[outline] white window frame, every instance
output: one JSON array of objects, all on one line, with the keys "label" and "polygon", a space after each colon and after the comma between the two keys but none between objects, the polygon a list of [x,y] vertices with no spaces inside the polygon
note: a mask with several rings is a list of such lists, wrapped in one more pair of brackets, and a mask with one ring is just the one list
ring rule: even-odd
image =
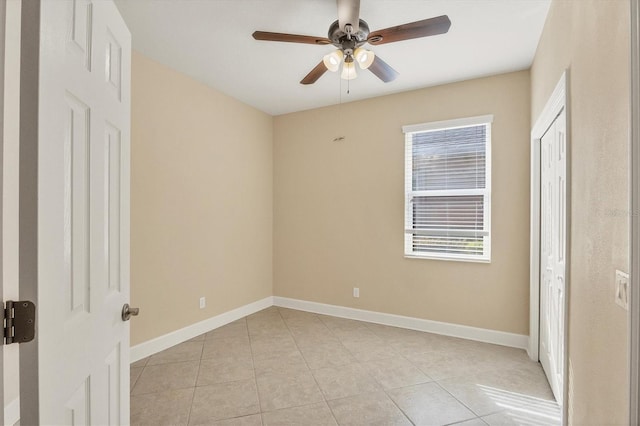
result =
[{"label": "white window frame", "polygon": [[[405,223],[404,229],[405,241],[404,254],[405,258],[414,258],[487,263],[491,262],[491,147],[491,136],[493,115],[480,116],[402,126],[402,130],[405,135]],[[412,134],[421,132],[452,129],[479,125],[486,125],[486,138],[485,189],[479,189],[414,191],[412,186],[413,174],[413,157]],[[411,231],[413,224],[413,216],[411,204],[414,196],[420,195],[443,196],[466,195],[484,195],[484,221],[485,229],[483,233],[483,255],[443,253],[433,253],[417,252],[413,250],[413,237],[415,233]]]}]

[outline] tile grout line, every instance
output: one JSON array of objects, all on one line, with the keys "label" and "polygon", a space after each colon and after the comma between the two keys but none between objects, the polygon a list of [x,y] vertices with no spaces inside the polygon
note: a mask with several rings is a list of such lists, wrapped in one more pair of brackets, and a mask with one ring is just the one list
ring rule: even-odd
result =
[{"label": "tile grout line", "polygon": [[253,350],[252,345],[252,341],[251,334],[249,331],[249,323],[247,320],[248,316],[243,317],[249,341],[249,347],[251,355],[252,366],[254,382],[256,387],[256,394],[258,401],[258,406],[261,424],[264,425],[264,422],[262,414],[263,412],[259,389],[257,381],[257,376],[255,368],[255,362]]},{"label": "tile grout line", "polygon": [[338,423],[329,405],[325,395],[314,374],[313,375],[313,370],[309,367],[308,363],[301,350],[288,324],[285,318],[283,317],[279,307],[277,307],[278,313],[288,331],[291,336],[298,351],[301,355],[306,365],[309,370],[309,372],[322,396],[325,405],[329,410],[336,424]]},{"label": "tile grout line", "polygon": [[136,385],[145,369],[150,357],[149,357],[145,363],[142,367],[131,367],[131,363],[129,368],[131,371],[131,368],[142,368],[142,370],[138,376],[136,378],[133,384],[130,384],[130,388],[129,395],[131,398],[133,390],[135,386]]},{"label": "tile grout line", "polygon": [[[133,395],[133,391],[144,371],[151,357],[150,355],[149,357],[147,357],[145,362],[143,366],[142,365],[142,370],[136,379],[133,386],[130,387],[129,396],[130,398],[136,395]],[[129,368],[131,369],[131,363]]]},{"label": "tile grout line", "polygon": [[190,417],[192,412],[193,404],[194,403],[197,384],[200,372],[201,365],[202,359],[204,352],[204,340],[203,340],[197,372],[194,385],[193,387],[193,391],[191,401],[189,408],[186,425],[188,426],[190,421]]},{"label": "tile grout line", "polygon": [[480,417],[477,417],[465,420],[464,420],[457,422],[444,424],[443,426],[452,426],[459,425],[465,423],[469,421],[475,420],[479,420],[483,423],[486,424]]},{"label": "tile grout line", "polygon": [[[480,418],[480,415],[474,410],[469,406],[455,396],[439,383],[439,381],[434,381],[434,382],[437,386],[448,394],[458,402],[466,408],[473,414],[477,417],[475,418]],[[501,411],[495,411],[497,412],[495,413],[505,411],[503,410],[499,410]]]},{"label": "tile grout line", "polygon": [[143,368],[152,367],[166,365],[172,364],[176,364],[190,362],[199,361],[200,358],[195,358],[191,359],[187,359],[178,361],[172,361],[154,364],[148,364]]},{"label": "tile grout line", "polygon": [[[183,364],[195,362],[199,360],[194,359],[183,361],[178,361],[166,363],[158,364],[154,364],[150,365],[149,362],[152,356],[149,356],[147,361],[142,371],[136,380],[134,387],[140,379],[142,375],[147,368],[165,366],[163,365],[176,364],[183,363]],[[134,395],[133,392],[133,387],[129,392],[130,397],[148,395],[160,393],[167,391],[165,390],[157,390],[146,392],[138,393]],[[179,387],[169,390],[183,390],[188,389],[192,387],[195,389],[196,385],[193,386]],[[140,368],[139,366],[135,368]],[[197,381],[197,375],[196,378]]]},{"label": "tile grout line", "polygon": [[[326,323],[321,319],[323,318],[319,318],[320,320],[329,331],[337,340],[341,347],[350,354],[353,359],[357,362],[359,362],[358,361],[353,354],[343,343],[341,338],[335,333],[333,329],[329,328]],[[353,320],[344,318],[340,318],[349,321],[360,322],[362,321]]]},{"label": "tile grout line", "polygon": [[131,397],[144,396],[156,394],[173,391],[185,390],[193,388],[195,389],[197,387],[193,386],[189,386],[185,387],[178,387],[164,390],[149,392],[139,393],[135,395],[130,395]]},{"label": "tile grout line", "polygon": [[[404,386],[388,389],[383,386],[383,391],[385,394],[407,419],[415,426],[415,424],[408,414],[397,404],[388,391],[394,391],[392,390],[407,388],[423,384],[430,383],[437,383],[434,379],[408,359],[402,354],[396,351],[397,355],[398,357],[403,359],[407,361],[411,366],[415,368],[427,377],[430,381],[423,383]],[[377,334],[373,328],[374,327],[369,327],[373,334],[380,338],[384,341],[384,338]],[[395,350],[392,344],[390,344],[391,347]],[[475,412],[471,411],[474,415],[475,415]]]},{"label": "tile grout line", "polygon": [[[481,417],[472,409],[463,402],[456,397],[439,383],[439,380],[436,380],[425,371],[417,365],[402,354],[398,353],[398,357],[399,356],[406,360],[414,367],[424,374],[424,375],[431,380],[425,383],[433,383],[437,385],[437,386],[448,394],[467,409],[478,418]],[[398,388],[396,389],[400,389],[417,385],[411,385]],[[457,377],[462,377],[461,375]],[[443,379],[445,380],[449,378]]]},{"label": "tile grout line", "polygon": [[[367,377],[371,378],[375,383],[379,385],[381,390],[384,392],[384,385],[381,383],[374,377],[365,370],[367,369],[362,366],[363,362],[357,359],[353,353],[342,343],[342,339],[338,336],[333,333],[333,330],[329,329],[330,332],[335,335],[338,340],[342,346],[353,358],[355,362],[363,371],[363,373],[367,375]],[[349,321],[361,322],[365,324],[365,328],[369,329],[377,338],[378,336],[366,325],[367,323],[362,321],[346,319]],[[354,363],[349,363],[352,364]]]},{"label": "tile grout line", "polygon": [[[367,375],[367,377],[371,378],[375,383],[379,385],[381,390],[398,409],[402,414],[411,424],[415,426],[415,424],[409,417],[393,400],[386,392],[384,386],[367,372],[363,370],[363,373]],[[329,331],[338,341],[343,348],[354,358],[355,362],[358,366],[364,370],[362,366],[362,362],[357,359],[353,354],[347,347],[343,345],[342,340],[339,336],[335,334],[333,330],[328,327],[324,321],[320,317],[319,319],[323,324]],[[337,419],[331,407],[325,397],[326,402],[328,407],[337,423]],[[336,398],[332,400],[345,399],[343,398]],[[344,397],[347,398],[359,395],[356,395]],[[321,391],[324,397],[324,392]],[[378,337],[372,330],[370,330]]]},{"label": "tile grout line", "polygon": [[415,426],[416,425],[407,413],[397,404],[389,394],[386,389],[382,388],[384,393],[394,405],[407,419],[411,424]]}]

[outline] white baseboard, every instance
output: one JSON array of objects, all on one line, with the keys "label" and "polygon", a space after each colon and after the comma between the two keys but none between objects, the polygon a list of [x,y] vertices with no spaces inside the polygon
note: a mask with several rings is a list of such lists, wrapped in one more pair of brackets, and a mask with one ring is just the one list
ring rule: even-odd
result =
[{"label": "white baseboard", "polygon": [[493,330],[410,317],[327,304],[275,296],[273,296],[275,306],[357,320],[397,327],[444,335],[523,349],[528,349],[529,336]]},{"label": "white baseboard", "polygon": [[130,352],[130,360],[133,362],[154,354],[207,332],[254,313],[266,308],[273,306],[273,297],[271,296],[240,307],[205,320],[150,340],[131,347]]},{"label": "white baseboard", "polygon": [[[529,336],[450,323],[403,316],[333,305],[275,296],[271,296],[235,309],[131,347],[130,357],[132,362],[142,359],[207,332],[271,306],[276,306],[380,324],[461,338],[523,349],[528,349]],[[19,403],[17,403],[17,411],[19,416]]]},{"label": "white baseboard", "polygon": [[18,397],[4,407],[4,425],[12,426],[16,424],[20,419],[20,401]]}]

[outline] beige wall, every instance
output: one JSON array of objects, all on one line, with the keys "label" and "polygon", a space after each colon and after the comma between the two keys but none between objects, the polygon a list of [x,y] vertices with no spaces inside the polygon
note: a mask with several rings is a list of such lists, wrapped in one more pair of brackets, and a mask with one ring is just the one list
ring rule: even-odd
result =
[{"label": "beige wall", "polygon": [[614,269],[628,270],[628,213],[629,91],[629,2],[625,0],[581,0],[577,1],[553,1],[531,72],[532,90],[532,122],[537,118],[565,68],[570,68],[571,193],[571,266],[569,336],[570,383],[569,418],[571,424],[627,424],[628,415],[627,324],[626,312],[614,303]]},{"label": "beige wall", "polygon": [[[523,71],[280,116],[274,119],[274,295],[524,334],[528,334],[529,272],[529,178],[530,80],[528,71]],[[404,258],[404,137],[401,129],[402,125],[474,116],[493,114],[492,154],[492,263],[488,264]],[[360,299],[352,298],[352,287],[360,287]],[[342,142],[332,142],[336,136],[346,136]]]},{"label": "beige wall", "polygon": [[[134,345],[271,295],[272,291],[272,117],[134,52],[132,66],[132,94],[131,279],[132,305],[140,307],[141,313],[132,323],[132,344]],[[200,296],[206,296],[207,306],[200,311],[198,304]]]}]

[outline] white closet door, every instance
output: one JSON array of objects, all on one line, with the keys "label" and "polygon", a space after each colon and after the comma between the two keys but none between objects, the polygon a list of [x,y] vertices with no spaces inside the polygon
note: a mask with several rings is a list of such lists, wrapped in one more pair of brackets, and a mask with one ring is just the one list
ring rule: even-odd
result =
[{"label": "white closet door", "polygon": [[566,123],[565,113],[563,110],[541,140],[541,266],[540,275],[541,279],[540,294],[540,360],[557,401],[562,404],[564,352],[563,342],[564,328],[564,309],[566,265]]}]

